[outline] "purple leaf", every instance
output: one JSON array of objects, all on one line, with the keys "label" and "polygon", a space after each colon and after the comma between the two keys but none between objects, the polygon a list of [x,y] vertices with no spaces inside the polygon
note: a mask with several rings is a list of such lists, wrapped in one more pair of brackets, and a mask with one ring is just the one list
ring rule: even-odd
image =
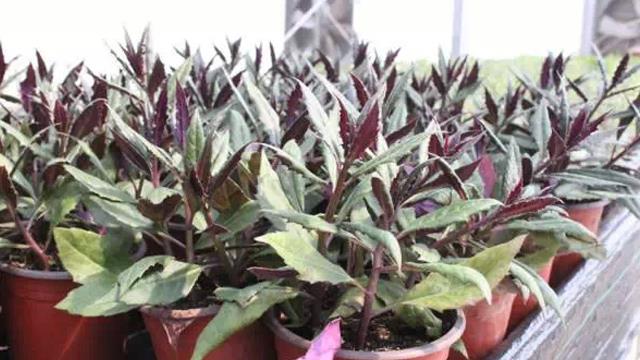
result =
[{"label": "purple leaf", "polygon": [[340,349],[342,341],[340,327],[340,319],[338,318],[330,322],[316,338],[312,342],[306,354],[297,360],[333,360],[338,350]]},{"label": "purple leaf", "polygon": [[352,79],[358,100],[361,106],[364,106],[367,102],[368,101],[370,96],[368,91],[366,87],[362,81],[355,75],[351,73],[351,79]]},{"label": "purple leaf", "polygon": [[296,118],[296,114],[302,98],[303,94],[299,84],[297,82],[294,89],[289,96],[287,100],[286,119],[286,124],[290,126]]},{"label": "purple leaf", "polygon": [[4,76],[8,67],[8,63],[5,63],[5,59],[4,54],[2,49],[2,45],[0,43],[0,85],[1,85],[4,78]]},{"label": "purple leaf", "polygon": [[413,115],[410,115],[406,125],[386,136],[385,140],[389,146],[390,145],[403,138],[413,131],[417,122],[417,117]]},{"label": "purple leaf", "polygon": [[386,88],[387,90],[385,94],[384,100],[386,101],[390,95],[395,85],[396,80],[397,76],[397,72],[395,68],[396,67],[394,67],[388,77],[386,83]]},{"label": "purple leaf", "polygon": [[493,98],[487,89],[485,87],[485,103],[488,113],[485,117],[485,118],[488,122],[492,124],[496,124],[498,120],[498,108]]},{"label": "purple leaf", "polygon": [[147,92],[152,98],[162,83],[166,78],[165,70],[164,65],[160,59],[161,58],[156,58],[151,74],[148,81],[147,88]]},{"label": "purple leaf", "polygon": [[256,47],[255,50],[254,66],[256,74],[259,74],[262,62],[262,43],[261,45]]},{"label": "purple leaf", "polygon": [[154,135],[154,143],[159,146],[162,142],[164,130],[166,126],[168,118],[167,111],[168,106],[167,89],[165,85],[162,90],[157,100],[154,112],[154,127],[153,131]]},{"label": "purple leaf", "polygon": [[44,60],[39,52],[40,51],[36,51],[37,64],[38,68],[38,74],[41,80],[46,80],[51,81],[52,79],[49,73],[48,69]]},{"label": "purple leaf", "polygon": [[545,60],[542,66],[542,67],[540,75],[540,84],[542,88],[546,88],[549,84],[550,77],[549,77],[552,64],[552,57],[549,55]]},{"label": "purple leaf", "polygon": [[354,141],[350,150],[349,159],[356,160],[360,158],[368,148],[374,145],[377,139],[380,128],[380,109],[378,103],[374,103],[364,121],[360,125],[354,138],[358,141]]},{"label": "purple leaf", "polygon": [[189,126],[190,120],[187,101],[185,92],[181,85],[177,83],[176,88],[176,116],[175,133],[176,139],[181,148],[183,148],[186,140],[186,133]]},{"label": "purple leaf", "polygon": [[611,89],[617,85],[623,79],[625,72],[627,68],[630,57],[628,53],[623,56],[618,65],[615,71],[609,88]]},{"label": "purple leaf", "polygon": [[283,136],[281,143],[283,146],[289,141],[293,139],[294,140],[299,143],[301,142],[310,125],[309,118],[302,116],[297,119],[287,130]]},{"label": "purple leaf", "polygon": [[57,130],[64,133],[68,132],[69,122],[69,117],[66,109],[60,100],[56,100],[54,108],[54,123]]},{"label": "purple leaf", "polygon": [[518,201],[503,207],[496,212],[494,216],[497,221],[502,221],[513,218],[536,213],[551,205],[560,203],[559,199],[553,196],[540,196],[542,197],[529,198]]},{"label": "purple leaf", "polygon": [[580,135],[583,134],[584,129],[587,123],[588,116],[588,112],[583,108],[573,120],[570,127],[569,132],[567,139],[567,143],[569,147],[570,147],[578,143],[582,139]]},{"label": "purple leaf", "polygon": [[483,193],[485,197],[490,197],[493,192],[497,179],[495,168],[491,159],[489,156],[483,156],[479,164],[479,174],[483,181],[484,187],[484,191]]},{"label": "purple leaf", "polygon": [[74,122],[70,134],[75,137],[82,138],[91,132],[96,128],[103,125],[107,115],[106,99],[97,99],[84,109]]},{"label": "purple leaf", "polygon": [[0,165],[0,195],[6,200],[8,204],[11,208],[15,209],[17,205],[17,198],[18,196],[15,188],[7,171],[6,167]]},{"label": "purple leaf", "polygon": [[552,74],[553,76],[553,80],[556,87],[560,85],[561,77],[564,72],[564,62],[563,55],[559,54],[556,58],[553,64]]},{"label": "purple leaf", "polygon": [[515,111],[517,107],[521,93],[518,88],[516,90],[512,96],[507,100],[505,107],[505,118],[509,118]]},{"label": "purple leaf", "polygon": [[144,156],[137,148],[133,146],[131,142],[124,138],[118,133],[114,131],[113,135],[115,143],[118,148],[122,153],[125,159],[126,159],[141,171],[147,174],[151,174],[149,159]]},{"label": "purple leaf", "polygon": [[394,210],[393,202],[388,193],[385,186],[384,182],[379,178],[375,176],[371,178],[371,182],[373,193],[381,207],[384,213],[385,219],[389,220],[393,218]]},{"label": "purple leaf", "polygon": [[339,117],[339,131],[345,153],[348,153],[352,143],[354,130],[351,121],[343,103],[339,100],[337,100],[339,104],[340,108]]},{"label": "purple leaf", "polygon": [[356,68],[363,63],[366,59],[367,54],[368,50],[368,43],[360,43],[357,50],[356,54],[354,58],[354,68]]},{"label": "purple leaf", "polygon": [[324,53],[319,50],[317,50],[319,57],[319,61],[322,62],[326,72],[326,77],[329,81],[334,82],[336,82],[338,78],[338,75],[333,65],[332,65],[330,60],[326,57]]},{"label": "purple leaf", "polygon": [[441,95],[443,95],[446,93],[446,89],[442,79],[435,67],[435,66],[432,65],[432,69],[431,74],[434,84],[436,88]]},{"label": "purple leaf", "polygon": [[431,135],[428,148],[429,153],[440,157],[444,156],[444,149],[437,135],[433,134],[435,135]]},{"label": "purple leaf", "polygon": [[52,123],[50,110],[46,104],[36,101],[32,101],[31,106],[31,113],[35,121],[35,128],[39,131],[47,127]]},{"label": "purple leaf", "polygon": [[[218,94],[213,104],[213,108],[217,108],[227,103],[233,94],[233,89],[229,83],[227,83],[222,88]],[[239,73],[232,77],[231,81],[233,86],[237,88],[242,78],[242,75],[244,71],[240,71]]]},{"label": "purple leaf", "polygon": [[33,96],[35,92],[36,84],[36,78],[35,71],[32,65],[30,64],[27,70],[26,74],[26,78],[20,84],[20,91],[21,99],[23,107],[27,112],[31,112],[31,101]]}]

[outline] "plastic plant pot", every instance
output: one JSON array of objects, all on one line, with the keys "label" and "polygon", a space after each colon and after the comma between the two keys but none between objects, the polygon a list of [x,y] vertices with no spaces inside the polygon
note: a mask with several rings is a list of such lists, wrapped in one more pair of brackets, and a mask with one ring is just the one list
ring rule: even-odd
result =
[{"label": "plastic plant pot", "polygon": [[[598,234],[600,224],[604,208],[608,204],[607,200],[596,201],[578,204],[574,204],[566,205],[566,209],[570,218],[575,221],[580,223],[595,234]],[[556,255],[554,261],[550,280],[550,284],[555,287],[561,284],[573,274],[583,261],[583,257],[579,253],[573,252],[567,252]]]},{"label": "plastic plant pot", "polygon": [[[461,337],[465,327],[465,316],[459,309],[456,313],[456,321],[450,330],[438,339],[422,346],[399,350],[379,352],[340,350],[336,353],[335,360],[444,360],[448,358],[451,346]],[[292,332],[282,325],[271,312],[265,319],[266,323],[273,332],[275,337],[275,347],[277,351],[277,360],[295,360],[304,356],[311,343],[309,340],[303,338]]]},{"label": "plastic plant pot", "polygon": [[[219,306],[213,306],[204,308],[185,310],[175,310],[159,307],[152,307],[148,306],[141,309],[145,325],[150,335],[157,360],[187,360],[191,359],[198,337],[205,327],[217,313]],[[234,359],[271,360],[276,359],[273,347],[273,337],[271,333],[262,322],[258,321],[235,333],[219,346],[210,352],[204,359],[209,360]]]},{"label": "plastic plant pot", "polygon": [[[531,294],[527,300],[518,292],[514,301],[509,321],[508,332],[510,332],[514,329],[530,314],[538,308],[538,300]],[[538,274],[548,283],[550,278],[553,262],[553,258],[544,266],[538,270]]]},{"label": "plastic plant pot", "polygon": [[128,331],[128,315],[124,314],[110,317],[80,317],[55,308],[56,304],[66,297],[69,291],[77,286],[67,272],[50,272],[26,270],[4,265],[0,269],[2,271],[5,320],[7,325],[7,331],[9,351],[12,360],[62,360],[71,359],[116,360],[125,358],[123,347]]},{"label": "plastic plant pot", "polygon": [[[516,296],[516,292],[508,290],[506,286],[501,285],[492,292],[492,303],[488,304],[485,299],[463,308],[466,320],[466,328],[462,336],[463,341],[467,350],[469,356],[469,360],[476,360],[483,359],[495,349],[503,340],[507,332],[512,307]],[[465,359],[459,352],[452,351],[448,359],[459,360]]]}]

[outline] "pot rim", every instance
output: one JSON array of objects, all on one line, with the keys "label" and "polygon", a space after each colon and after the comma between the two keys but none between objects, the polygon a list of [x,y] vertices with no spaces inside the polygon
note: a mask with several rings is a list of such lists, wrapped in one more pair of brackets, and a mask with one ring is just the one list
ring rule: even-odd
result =
[{"label": "pot rim", "polygon": [[[466,326],[466,320],[462,309],[456,309],[457,318],[456,321],[450,330],[435,341],[427,343],[421,346],[413,347],[401,350],[381,351],[371,351],[339,350],[334,356],[355,360],[369,360],[373,359],[396,360],[405,360],[439,352],[451,347],[455,342],[461,338]],[[311,341],[307,340],[285,328],[275,317],[273,309],[265,316],[265,323],[271,329],[275,336],[296,346],[305,350],[310,347]]]},{"label": "pot rim", "polygon": [[183,309],[172,309],[164,306],[150,305],[144,305],[139,308],[139,311],[146,315],[162,319],[183,320],[187,320],[216,315],[220,308],[219,305],[214,304],[209,306],[201,308]]},{"label": "pot rim", "polygon": [[[0,262],[0,272],[4,272],[12,275],[34,279],[47,280],[74,280],[68,271],[49,271],[26,269],[11,265],[5,262]],[[131,257],[135,261],[141,259],[147,251],[147,247],[145,242],[141,242],[137,250]]]},{"label": "pot rim", "polygon": [[599,199],[601,200],[596,200],[577,203],[566,203],[562,205],[567,209],[589,209],[594,208],[603,207],[607,205],[611,202],[609,199]]},{"label": "pot rim", "polygon": [[9,274],[16,276],[29,278],[33,279],[48,280],[72,280],[72,277],[70,273],[66,271],[48,271],[25,269],[21,268],[5,263],[0,263],[0,271]]}]

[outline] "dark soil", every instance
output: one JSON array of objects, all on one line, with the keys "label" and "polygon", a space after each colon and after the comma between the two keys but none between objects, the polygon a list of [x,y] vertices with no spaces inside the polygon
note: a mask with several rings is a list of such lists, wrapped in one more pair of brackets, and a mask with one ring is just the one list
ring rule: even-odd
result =
[{"label": "dark soil", "polygon": [[208,290],[204,289],[202,285],[196,283],[192,290],[187,297],[181,299],[174,303],[167,306],[169,308],[176,310],[188,310],[193,309],[204,308],[212,305],[216,303],[213,290],[209,289]]},{"label": "dark soil", "polygon": [[[402,350],[423,345],[436,340],[428,337],[424,329],[417,329],[409,327],[401,321],[394,317],[393,313],[387,313],[372,319],[370,324],[364,349],[356,349],[359,317],[353,317],[342,320],[341,333],[343,340],[342,349],[349,350],[378,351],[385,351]],[[451,329],[456,319],[456,312],[447,312],[442,316],[443,322],[443,332],[445,333]],[[307,339],[311,338],[311,332],[308,328],[290,329],[290,330]]]}]

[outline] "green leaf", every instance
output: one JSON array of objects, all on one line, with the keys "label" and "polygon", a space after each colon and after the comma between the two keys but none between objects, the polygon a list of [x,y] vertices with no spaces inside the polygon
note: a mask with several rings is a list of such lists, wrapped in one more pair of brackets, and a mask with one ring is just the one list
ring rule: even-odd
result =
[{"label": "green leaf", "polygon": [[545,308],[546,304],[540,288],[537,283],[535,278],[521,266],[513,262],[511,265],[510,271],[512,275],[526,286],[529,290],[535,296],[539,303],[541,308]]},{"label": "green leaf", "polygon": [[461,281],[461,282],[474,284],[481,291],[483,296],[490,305],[493,297],[491,295],[492,288],[483,274],[473,268],[463,265],[440,263],[427,263],[425,264],[409,263],[409,265],[413,266],[425,271],[438,273],[446,277],[454,278]]},{"label": "green leaf", "polygon": [[595,242],[597,238],[594,234],[581,224],[570,219],[558,216],[556,217],[528,220],[515,220],[505,224],[505,229],[522,230],[539,232],[562,233],[591,243]]},{"label": "green leaf", "polygon": [[125,139],[138,149],[143,149],[150,153],[170,169],[176,172],[178,171],[170,155],[161,148],[151,143],[144,137],[130,127],[127,123],[122,120],[116,112],[109,108],[113,123],[113,131],[117,132]]},{"label": "green leaf", "polygon": [[154,256],[150,256],[144,257],[133,264],[128,268],[120,273],[117,278],[117,285],[122,289],[130,289],[136,281],[143,277],[150,268],[157,265],[164,267],[172,261],[174,261],[174,257],[163,255],[158,255]]},{"label": "green leaf", "polygon": [[95,222],[103,226],[110,227],[115,227],[124,226],[137,229],[145,229],[152,228],[153,222],[142,215],[134,205],[128,203],[118,202],[114,202],[94,196],[89,196],[83,201],[94,218]]},{"label": "green leaf", "polygon": [[455,223],[466,222],[473,215],[490,209],[497,206],[502,205],[499,201],[487,198],[487,199],[462,200],[454,201],[450,205],[444,206],[432,212],[418,218],[409,223],[408,227],[404,229],[404,233],[414,232],[420,230],[441,228]]},{"label": "green leaf", "polygon": [[538,153],[535,154],[539,162],[544,160],[548,151],[547,148],[548,143],[551,136],[551,123],[548,116],[547,106],[545,101],[543,101],[538,106],[529,121],[529,129],[538,149]]},{"label": "green leaf", "polygon": [[371,159],[361,164],[351,175],[355,177],[361,176],[375,170],[378,166],[392,162],[393,162],[402,157],[410,154],[412,150],[428,139],[432,134],[428,132],[425,132],[409,136],[395,143],[385,151],[375,156]]},{"label": "green leaf", "polygon": [[201,267],[197,265],[171,260],[165,264],[162,270],[143,277],[132,285],[129,289],[122,289],[121,301],[127,304],[147,305],[168,305],[188,295],[199,276],[202,271]]},{"label": "green leaf", "polygon": [[[291,167],[291,169],[295,170],[309,179],[317,183],[322,184],[326,184],[328,181],[324,180],[316,175],[307,168],[304,163],[297,159],[287,152],[277,147],[267,144],[261,144],[261,146],[265,147],[275,152],[275,154]],[[294,145],[289,144],[295,144],[295,141],[291,140],[285,144],[285,149]]]},{"label": "green leaf", "polygon": [[230,336],[239,330],[253,323],[261,317],[269,309],[273,306],[286,300],[291,299],[297,296],[297,292],[291,288],[271,285],[262,289],[254,295],[253,299],[244,307],[235,302],[225,302],[216,315],[202,331],[198,338],[191,360],[203,360],[207,354],[221,344]]},{"label": "green leaf", "polygon": [[92,281],[73,290],[61,301],[54,308],[66,311],[72,314],[88,317],[101,316],[109,316],[130,311],[138,307],[139,305],[126,304],[118,300],[118,290],[115,284],[107,281]]},{"label": "green leaf", "polygon": [[[228,213],[222,213],[218,219],[216,219],[216,223],[225,228],[228,231],[220,235],[220,239],[223,241],[233,238],[238,233],[246,229],[257,222],[260,216],[260,212],[261,210],[258,201],[252,200],[245,203],[239,208]],[[201,236],[201,237],[196,245],[197,250],[213,246],[213,243],[211,238],[207,236]]]},{"label": "green leaf", "polygon": [[171,76],[167,81],[167,104],[175,104],[176,89],[178,84],[184,83],[187,78],[193,67],[193,57],[188,57],[174,72]]},{"label": "green leaf", "polygon": [[131,195],[111,184],[70,165],[64,165],[64,169],[77,181],[93,193],[103,198],[111,200],[131,203],[135,201]]},{"label": "green leaf", "polygon": [[[423,280],[416,284],[397,304],[413,304],[426,307],[438,311],[443,311],[449,309],[456,309],[474,303],[483,298],[483,293],[476,285],[463,281],[456,277],[446,277],[438,273],[432,273]],[[511,262],[519,251],[525,236],[520,236],[508,242],[486,249],[471,258],[461,261],[458,265],[470,267],[480,272],[488,282],[492,289],[508,274]]]},{"label": "green leaf", "polygon": [[443,331],[442,325],[442,320],[435,315],[429,308],[412,304],[402,304],[394,310],[395,315],[403,321],[407,325],[415,329],[420,329],[425,328],[428,336],[432,338],[437,338],[441,336]]},{"label": "green leaf", "polygon": [[216,289],[214,292],[217,299],[226,302],[235,302],[243,308],[247,306],[254,300],[256,295],[272,283],[265,281],[259,283],[248,286],[244,288],[221,287]]},{"label": "green leaf", "polygon": [[199,112],[196,110],[193,115],[187,130],[187,135],[185,153],[184,162],[185,160],[185,168],[191,168],[195,167],[201,155],[205,145],[206,139],[205,132]]},{"label": "green leaf", "polygon": [[293,211],[294,210],[287,197],[282,187],[278,176],[271,166],[266,155],[263,152],[260,162],[260,173],[258,177],[258,193],[256,197],[263,208],[268,209]]},{"label": "green leaf", "polygon": [[504,171],[500,183],[500,191],[498,194],[500,199],[506,199],[515,188],[521,179],[521,172],[520,174],[521,163],[520,154],[518,146],[513,138],[512,139],[507,150],[508,150],[502,163]]},{"label": "green leaf", "polygon": [[302,82],[296,79],[303,93],[305,101],[311,122],[319,135],[322,141],[327,144],[332,154],[336,156],[337,160],[342,160],[343,156],[342,152],[341,139],[339,135],[339,130],[337,124],[333,124],[330,120],[322,105],[310,89]]},{"label": "green leaf", "polygon": [[67,181],[60,185],[53,188],[45,193],[44,199],[43,199],[49,221],[52,226],[55,226],[62,222],[66,216],[70,212],[75,209],[83,193],[82,189],[78,183]]},{"label": "green leaf", "polygon": [[264,210],[265,213],[270,214],[285,219],[286,221],[296,223],[305,227],[309,229],[334,234],[338,232],[338,228],[333,224],[327,222],[319,216],[311,215],[306,214],[294,211],[279,210]]},{"label": "green leaf", "polygon": [[251,80],[246,79],[245,84],[247,88],[249,95],[256,106],[257,107],[260,121],[263,125],[266,132],[273,143],[280,143],[280,135],[281,131],[280,126],[280,118],[259,89],[255,86]]},{"label": "green leaf", "polygon": [[421,262],[432,263],[437,262],[441,260],[441,255],[437,250],[429,248],[427,245],[418,243],[411,246],[411,250],[417,255],[417,260]]},{"label": "green leaf", "polygon": [[226,127],[230,136],[230,142],[233,153],[242,148],[245,145],[253,140],[250,129],[242,115],[236,110],[231,109],[227,111],[226,123],[227,123]]},{"label": "green leaf", "polygon": [[539,270],[548,264],[552,259],[560,248],[560,243],[552,233],[538,232],[531,232],[528,236],[528,241],[531,241],[536,248],[534,252],[530,253],[518,258],[518,260],[534,269]]},{"label": "green leaf", "polygon": [[107,241],[101,236],[93,232],[77,228],[54,228],[53,234],[59,256],[65,268],[72,276],[75,282],[82,284],[101,278],[115,279],[119,273],[130,265],[129,253],[119,244]]},{"label": "green leaf", "polygon": [[358,223],[346,223],[346,222],[340,225],[349,231],[355,232],[359,232],[366,235],[371,239],[387,248],[392,258],[398,266],[398,272],[401,272],[402,258],[402,251],[398,241],[392,233],[388,231],[380,229],[376,227]]},{"label": "green leaf", "polygon": [[349,283],[355,283],[355,281],[339,266],[331,262],[323,256],[308,242],[301,239],[299,235],[294,232],[290,231],[288,232],[280,232],[270,233],[257,238],[256,241],[270,245],[283,260],[286,264],[294,269],[299,273],[298,279],[312,283],[321,282],[327,282],[332,284]]}]

